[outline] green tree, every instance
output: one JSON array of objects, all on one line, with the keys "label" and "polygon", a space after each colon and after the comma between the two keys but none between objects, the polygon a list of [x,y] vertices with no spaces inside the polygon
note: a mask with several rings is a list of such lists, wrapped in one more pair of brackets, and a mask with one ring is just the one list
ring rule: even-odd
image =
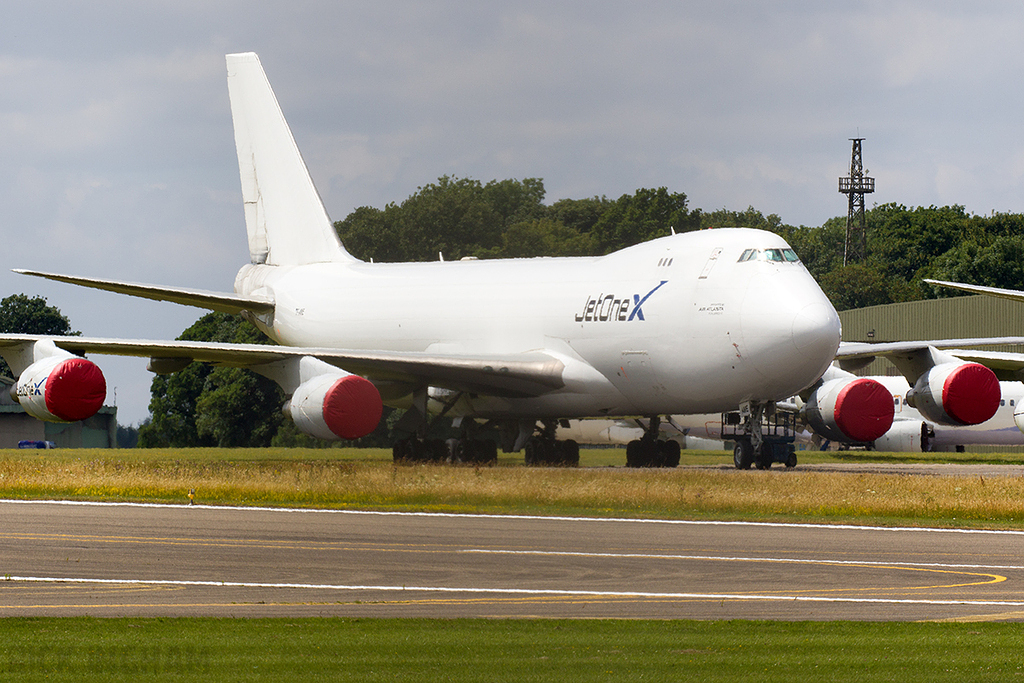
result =
[{"label": "green tree", "polygon": [[[283,393],[275,382],[245,370],[233,368],[214,368],[205,364],[193,363],[180,372],[155,377],[151,386],[150,421],[139,428],[139,447],[268,446],[283,418],[280,412],[284,399]],[[202,317],[177,339],[185,341],[208,341],[226,343],[270,343],[252,324],[239,317],[221,313],[211,313]]]},{"label": "green tree", "polygon": [[700,228],[743,227],[760,229],[779,233],[783,226],[781,219],[777,214],[771,214],[767,217],[750,205],[745,211],[740,212],[722,209],[711,212],[700,212]]},{"label": "green tree", "polygon": [[[999,235],[983,246],[974,241],[964,241],[937,258],[922,272],[930,278],[1011,289],[1024,290],[1024,235]],[[941,287],[926,286],[925,293],[931,297],[942,297],[967,295],[962,291]]]},{"label": "green tree", "polygon": [[[15,294],[0,300],[0,333],[11,333],[56,336],[78,336],[81,332],[73,331],[69,320],[58,308],[47,305],[46,299],[40,296],[30,297],[24,294]],[[0,376],[12,377],[11,371],[4,360],[0,357]]]},{"label": "green tree", "polygon": [[455,260],[468,256],[481,256],[500,250],[505,229],[518,222],[540,219],[545,214],[543,181],[535,179],[491,181],[485,185],[476,180],[443,176],[436,182],[424,186],[400,204],[389,204],[382,210],[362,206],[334,226],[349,252],[361,259],[388,262],[438,260],[439,254],[448,260]]},{"label": "green tree", "polygon": [[669,193],[666,187],[655,189],[639,189],[632,195],[623,195],[610,207],[601,214],[593,229],[594,236],[602,253],[609,253],[626,247],[670,234],[670,229],[681,232],[699,229],[701,214],[699,210],[690,213],[687,207],[687,196],[682,193]]},{"label": "green tree", "polygon": [[502,235],[502,244],[498,248],[483,252],[481,256],[504,258],[522,258],[542,256],[579,256],[592,255],[596,247],[593,237],[589,234],[582,234],[558,221],[547,218],[522,220],[509,226]]},{"label": "green tree", "polygon": [[595,226],[607,210],[616,203],[603,196],[579,200],[569,199],[558,200],[547,209],[547,217],[562,224],[576,233],[582,235],[588,235],[592,233]]},{"label": "green tree", "polygon": [[834,270],[843,267],[843,262],[845,243],[845,218],[828,219],[820,228],[797,227],[783,226],[779,232],[794,249],[811,274],[820,282],[823,277]]},{"label": "green tree", "polygon": [[851,264],[846,266],[842,266],[823,275],[819,280],[819,284],[834,306],[839,311],[891,303],[904,300],[906,284],[887,277],[871,266],[862,264]]},{"label": "green tree", "polygon": [[919,272],[934,259],[951,249],[977,228],[978,223],[973,221],[962,206],[930,207],[920,207],[910,210],[901,205],[887,204],[873,208],[867,213],[869,262],[885,275],[910,283],[917,283],[920,279]]}]

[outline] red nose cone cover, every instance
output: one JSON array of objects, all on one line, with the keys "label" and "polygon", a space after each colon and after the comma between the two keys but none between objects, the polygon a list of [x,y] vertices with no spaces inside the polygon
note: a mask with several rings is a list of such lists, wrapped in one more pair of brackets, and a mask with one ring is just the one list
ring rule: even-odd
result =
[{"label": "red nose cone cover", "polygon": [[349,375],[338,380],[327,392],[323,406],[323,420],[332,432],[343,439],[355,439],[367,435],[376,429],[382,414],[382,401],[376,387],[369,381],[359,376]]},{"label": "red nose cone cover", "polygon": [[998,407],[1001,397],[1000,385],[994,373],[985,366],[975,363],[968,363],[957,368],[948,376],[943,386],[942,395],[943,409],[950,418],[964,425],[975,425],[986,421],[994,415]]},{"label": "red nose cone cover", "polygon": [[858,442],[871,442],[883,436],[891,427],[894,416],[894,405],[893,398],[885,386],[878,382],[867,378],[861,378],[851,382],[842,389],[837,397],[834,415],[835,421],[840,430],[852,440]]},{"label": "red nose cone cover", "polygon": [[70,422],[82,420],[92,416],[101,408],[106,395],[106,385],[102,372],[94,363],[82,358],[72,358],[61,363],[49,374],[45,388],[45,402],[47,410],[59,419]]}]

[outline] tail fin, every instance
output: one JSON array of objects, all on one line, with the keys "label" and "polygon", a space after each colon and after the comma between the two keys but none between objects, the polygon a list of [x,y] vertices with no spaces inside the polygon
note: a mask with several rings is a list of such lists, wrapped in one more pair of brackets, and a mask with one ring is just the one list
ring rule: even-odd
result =
[{"label": "tail fin", "polygon": [[297,265],[322,262],[355,261],[341,244],[310,176],[257,55],[253,53],[227,54],[228,86],[240,173],[251,262],[275,265]]}]

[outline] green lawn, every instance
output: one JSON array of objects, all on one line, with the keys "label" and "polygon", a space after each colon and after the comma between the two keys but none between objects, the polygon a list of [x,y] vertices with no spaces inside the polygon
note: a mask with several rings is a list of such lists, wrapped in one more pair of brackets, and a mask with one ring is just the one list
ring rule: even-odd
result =
[{"label": "green lawn", "polygon": [[12,619],[0,620],[0,679],[7,681],[97,681],[124,680],[249,681],[476,681],[483,682],[516,681],[851,681],[1004,681],[1024,675],[1019,653],[1020,627],[1001,624],[973,624],[643,621],[327,619]]}]

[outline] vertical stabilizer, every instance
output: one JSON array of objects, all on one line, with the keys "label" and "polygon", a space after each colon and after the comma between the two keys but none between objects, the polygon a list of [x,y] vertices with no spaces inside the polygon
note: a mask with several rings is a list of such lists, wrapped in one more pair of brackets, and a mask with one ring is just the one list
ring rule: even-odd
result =
[{"label": "vertical stabilizer", "polygon": [[228,86],[240,173],[251,262],[273,265],[298,265],[322,262],[355,260],[343,248],[314,185],[257,55],[253,53],[227,54]]}]

